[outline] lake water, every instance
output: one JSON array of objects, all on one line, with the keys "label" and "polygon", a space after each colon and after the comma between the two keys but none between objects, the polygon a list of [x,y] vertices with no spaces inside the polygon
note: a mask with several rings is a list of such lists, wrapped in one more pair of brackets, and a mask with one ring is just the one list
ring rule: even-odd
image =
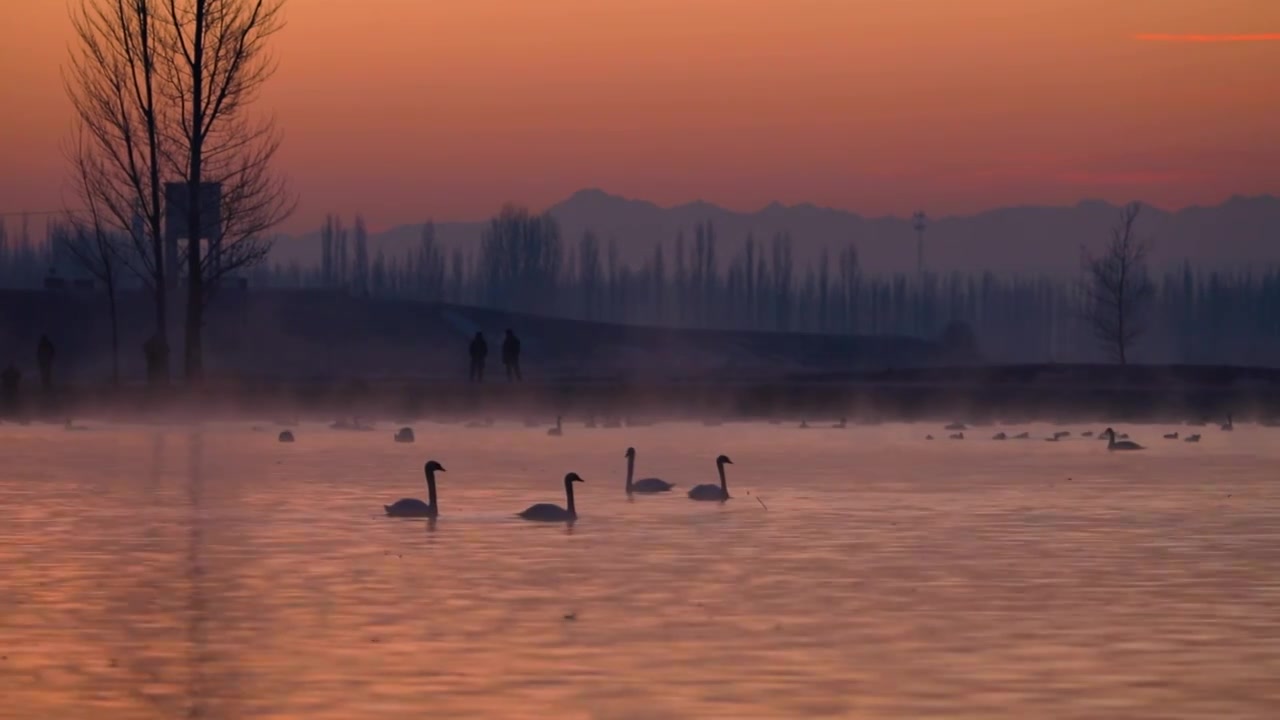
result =
[{"label": "lake water", "polygon": [[[291,446],[243,425],[112,426],[87,420],[85,433],[47,426],[0,425],[0,718],[736,718],[1277,718],[1280,708],[1280,432],[1241,425],[1233,434],[1206,427],[1199,445],[1160,439],[1172,427],[1126,427],[1147,452],[1111,453],[1095,440],[990,442],[994,427],[957,442],[933,424],[800,430],[792,426],[667,424],[641,428],[591,430],[569,424],[560,439],[511,423],[481,430],[418,422],[416,445],[393,444],[391,424],[365,434],[304,425]],[[440,521],[386,519],[380,507],[400,497],[426,497],[421,465],[429,458],[442,462]],[[577,525],[534,525],[511,517],[533,501],[563,502],[562,476],[579,472]],[[624,498],[626,447],[638,449],[637,476],[659,475],[680,485],[670,496]],[[692,484],[715,481],[714,457],[731,455],[729,504],[694,503],[683,496]],[[1026,426],[1038,438],[1058,428]]]}]

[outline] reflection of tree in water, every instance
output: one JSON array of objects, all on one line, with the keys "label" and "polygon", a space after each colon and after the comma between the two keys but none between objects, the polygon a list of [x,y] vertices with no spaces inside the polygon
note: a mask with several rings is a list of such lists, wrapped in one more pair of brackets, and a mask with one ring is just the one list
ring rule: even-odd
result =
[{"label": "reflection of tree in water", "polygon": [[189,437],[187,492],[190,515],[188,525],[188,549],[186,561],[186,579],[188,586],[187,631],[188,666],[187,717],[205,717],[208,690],[206,676],[206,666],[212,659],[207,642],[207,601],[204,590],[204,532],[201,508],[204,493],[203,436],[197,432]]}]

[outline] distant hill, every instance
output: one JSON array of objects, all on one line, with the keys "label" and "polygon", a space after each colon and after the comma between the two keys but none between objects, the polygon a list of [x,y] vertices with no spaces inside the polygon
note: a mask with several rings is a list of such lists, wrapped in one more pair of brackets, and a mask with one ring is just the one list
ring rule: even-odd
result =
[{"label": "distant hill", "polygon": [[[799,266],[816,260],[824,246],[833,253],[850,242],[856,243],[863,267],[872,272],[913,270],[916,262],[916,236],[909,218],[888,217],[870,218],[846,211],[805,204],[785,206],[775,202],[753,213],[736,212],[702,201],[666,208],[593,189],[581,191],[547,209],[560,223],[565,242],[574,244],[586,230],[592,230],[604,241],[615,240],[622,260],[634,263],[650,256],[656,240],[665,241],[668,250],[679,231],[691,245],[696,224],[709,221],[715,225],[720,263],[737,252],[748,232],[766,243],[777,232],[790,232]],[[1082,247],[1095,251],[1103,246],[1121,208],[1103,201],[1087,200],[1070,207],[1025,206],[996,209],[972,215],[933,219],[926,232],[926,266],[939,270],[1072,274],[1079,271]],[[1187,260],[1204,268],[1238,269],[1280,262],[1280,198],[1271,196],[1235,197],[1219,205],[1168,211],[1146,205],[1139,223],[1140,232],[1152,240],[1151,262],[1161,268]],[[406,225],[370,236],[371,252],[399,256],[420,241],[421,225]],[[274,261],[315,263],[319,254],[319,233],[281,240],[273,254]],[[437,237],[445,245],[469,247],[478,244],[486,222],[436,223]]]}]

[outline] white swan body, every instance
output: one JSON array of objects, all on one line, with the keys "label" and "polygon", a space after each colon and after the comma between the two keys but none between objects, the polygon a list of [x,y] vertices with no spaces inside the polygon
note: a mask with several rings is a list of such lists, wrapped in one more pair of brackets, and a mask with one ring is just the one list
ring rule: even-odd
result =
[{"label": "white swan body", "polygon": [[435,479],[435,472],[445,472],[445,468],[436,461],[432,460],[426,463],[424,467],[428,489],[429,503],[413,498],[403,498],[390,505],[384,505],[385,514],[392,517],[421,517],[434,518],[438,516],[438,500]]},{"label": "white swan body", "polygon": [[670,491],[676,485],[658,478],[645,478],[633,481],[634,468],[636,455],[634,448],[628,448],[625,454],[627,461],[626,490],[628,495],[635,493],[650,494]]},{"label": "white swan body", "polygon": [[1131,441],[1116,441],[1116,434],[1113,429],[1107,428],[1104,432],[1108,439],[1108,451],[1125,450],[1143,450],[1143,446]]},{"label": "white swan body", "polygon": [[540,503],[532,505],[517,515],[526,520],[548,522],[573,522],[577,517],[572,483],[584,481],[575,473],[571,472],[566,475],[564,481],[567,503],[567,509],[550,503]]},{"label": "white swan body", "polygon": [[718,471],[720,478],[720,484],[703,484],[695,486],[688,491],[688,497],[693,500],[700,501],[715,501],[722,502],[732,499],[727,489],[725,469],[725,464],[734,464],[726,455],[720,455],[716,461]]}]

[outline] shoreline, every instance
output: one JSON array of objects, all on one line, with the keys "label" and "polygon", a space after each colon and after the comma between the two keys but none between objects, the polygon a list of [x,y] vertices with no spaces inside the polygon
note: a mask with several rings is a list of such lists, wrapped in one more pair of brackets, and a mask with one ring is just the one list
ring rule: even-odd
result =
[{"label": "shoreline", "polygon": [[142,419],[171,417],[234,418],[385,419],[427,417],[553,419],[557,416],[641,421],[674,417],[711,420],[846,417],[853,421],[965,420],[1070,421],[1103,418],[1131,421],[1172,419],[1213,423],[1224,421],[1229,413],[1238,421],[1280,421],[1280,369],[1179,366],[1112,366],[1040,365],[932,368],[760,377],[534,379],[512,384],[500,376],[479,385],[451,379],[267,379],[211,380],[197,388],[174,386],[156,388],[138,384],[63,387],[46,394],[37,388],[22,388],[15,405],[7,396],[0,405],[0,420],[45,420],[93,415]]}]

